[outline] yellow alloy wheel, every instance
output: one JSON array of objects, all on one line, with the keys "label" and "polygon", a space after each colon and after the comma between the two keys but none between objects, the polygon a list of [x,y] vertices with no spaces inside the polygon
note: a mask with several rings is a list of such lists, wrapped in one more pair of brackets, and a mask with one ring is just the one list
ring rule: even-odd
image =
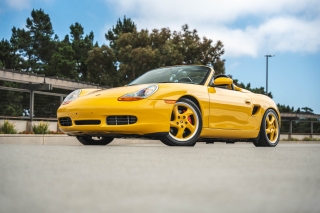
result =
[{"label": "yellow alloy wheel", "polygon": [[278,120],[276,116],[272,113],[269,113],[266,118],[266,131],[265,129],[268,138],[271,143],[275,143],[277,141],[278,137],[278,130],[279,132],[278,124]]},{"label": "yellow alloy wheel", "polygon": [[199,121],[197,113],[196,114],[195,109],[186,103],[181,102],[177,102],[174,107],[171,118],[170,125],[170,135],[174,138],[179,141],[185,141],[192,137],[196,134],[198,127],[198,123]]},{"label": "yellow alloy wheel", "polygon": [[202,120],[201,113],[198,107],[195,103],[190,100],[185,98],[182,98],[176,102],[174,106],[171,114],[170,125],[170,129],[169,134],[161,138],[161,141],[165,144],[171,146],[194,146],[201,132],[202,128]]},{"label": "yellow alloy wheel", "polygon": [[258,147],[274,147],[278,144],[280,136],[280,132],[279,121],[277,113],[272,109],[268,109],[265,113],[262,119],[260,130],[260,133],[257,139],[254,140],[254,145]]}]

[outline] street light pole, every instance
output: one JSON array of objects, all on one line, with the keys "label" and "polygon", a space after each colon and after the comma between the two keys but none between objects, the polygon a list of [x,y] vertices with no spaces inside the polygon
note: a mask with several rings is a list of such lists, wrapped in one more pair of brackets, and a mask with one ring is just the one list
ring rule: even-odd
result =
[{"label": "street light pole", "polygon": [[268,95],[268,59],[269,57],[273,57],[276,55],[265,55],[266,59],[266,95]]}]

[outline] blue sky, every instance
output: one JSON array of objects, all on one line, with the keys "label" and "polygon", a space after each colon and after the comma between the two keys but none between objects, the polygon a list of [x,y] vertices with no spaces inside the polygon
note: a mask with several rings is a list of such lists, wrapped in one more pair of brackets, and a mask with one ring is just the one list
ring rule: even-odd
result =
[{"label": "blue sky", "polygon": [[42,9],[50,16],[54,31],[61,39],[70,32],[69,25],[79,22],[84,28],[86,35],[92,30],[99,45],[108,44],[104,37],[105,33],[114,25],[119,18],[127,17],[132,19],[139,29],[150,29],[168,27],[173,31],[180,31],[183,24],[188,24],[191,29],[197,29],[200,36],[209,38],[214,41],[221,40],[225,46],[225,53],[223,57],[226,61],[226,73],[230,74],[241,82],[246,83],[250,82],[252,87],[266,87],[266,54],[276,55],[269,59],[269,81],[268,88],[272,93],[276,103],[289,105],[295,108],[308,106],[313,109],[315,113],[320,114],[320,8],[320,0],[271,0],[267,1],[257,0],[234,1],[228,0],[164,0],[160,1],[142,0],[26,0],[0,0],[0,39],[10,39],[12,27],[23,28],[33,9]]}]

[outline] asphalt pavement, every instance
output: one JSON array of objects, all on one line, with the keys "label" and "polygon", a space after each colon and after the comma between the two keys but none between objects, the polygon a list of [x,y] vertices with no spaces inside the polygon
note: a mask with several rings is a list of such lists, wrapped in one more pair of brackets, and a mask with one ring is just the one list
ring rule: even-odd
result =
[{"label": "asphalt pavement", "polygon": [[320,144],[300,144],[280,143],[276,148],[256,148],[250,143],[241,143],[229,144],[221,143],[209,144],[199,143],[194,147],[169,147],[159,143],[150,144],[111,144],[107,146],[20,145],[0,144],[0,213],[20,213],[31,212],[35,213],[112,212],[188,212],[192,213],[209,212],[237,212],[254,213],[273,212],[305,213],[320,212]]}]

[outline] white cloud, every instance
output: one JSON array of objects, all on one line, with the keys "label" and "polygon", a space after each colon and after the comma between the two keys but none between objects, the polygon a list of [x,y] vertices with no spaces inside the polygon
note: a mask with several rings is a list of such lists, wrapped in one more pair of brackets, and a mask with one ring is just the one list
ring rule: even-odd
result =
[{"label": "white cloud", "polygon": [[41,5],[46,4],[46,5],[53,4],[55,0],[6,0],[7,5],[14,9],[18,10],[31,9],[32,7],[31,5],[35,3],[35,2],[41,4]]},{"label": "white cloud", "polygon": [[30,0],[8,0],[6,1],[9,6],[13,8],[18,10],[22,10],[30,7]]},{"label": "white cloud", "polygon": [[160,1],[140,0],[105,0],[108,4],[114,7],[120,17],[126,16],[133,19],[139,28],[148,28],[149,30],[156,28],[168,27],[172,30],[180,30],[182,25],[186,23],[193,29],[197,29],[200,35],[204,35],[210,39],[223,41],[226,51],[226,56],[231,56],[235,57],[245,55],[249,55],[254,57],[265,52],[316,52],[320,50],[320,1],[316,0],[271,0],[267,1],[249,0],[244,1],[224,0],[217,0],[213,1],[209,0],[164,0]]}]

